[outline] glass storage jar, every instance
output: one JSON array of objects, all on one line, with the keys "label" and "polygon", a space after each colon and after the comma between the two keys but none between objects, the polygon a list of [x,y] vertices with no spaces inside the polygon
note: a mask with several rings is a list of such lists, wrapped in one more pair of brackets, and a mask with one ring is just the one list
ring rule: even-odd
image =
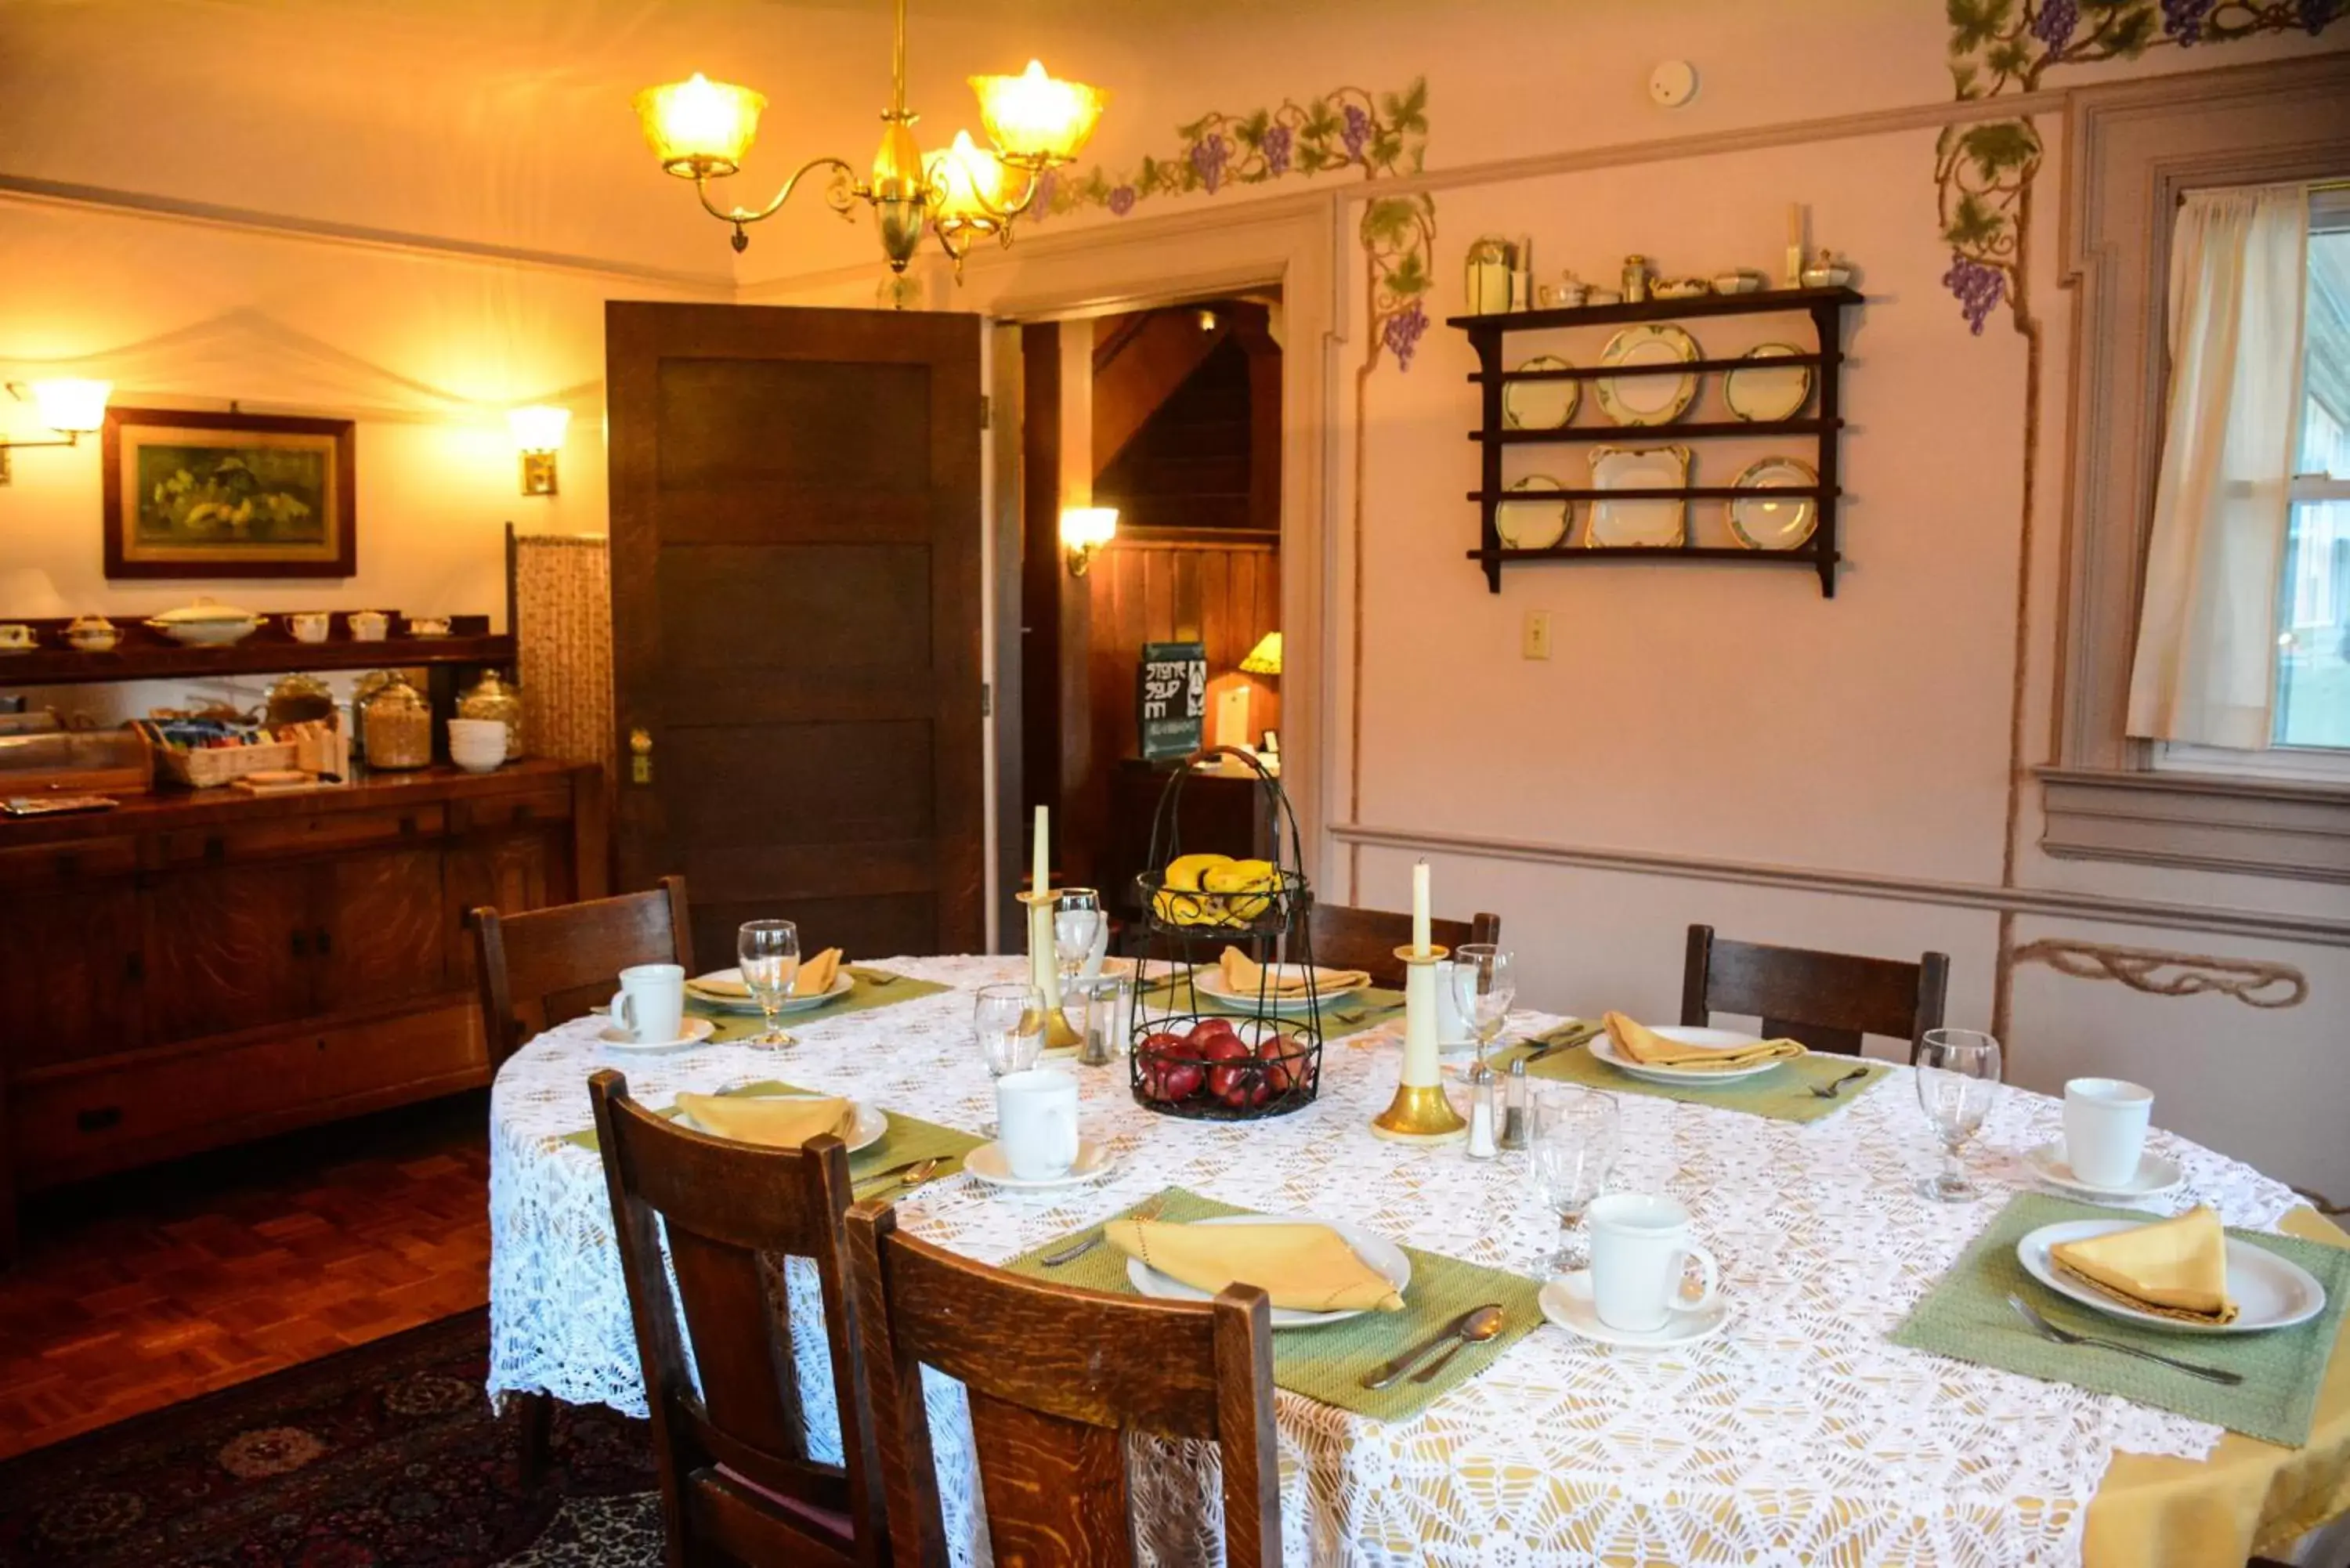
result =
[{"label": "glass storage jar", "polygon": [[286,674],[271,685],[265,697],[264,723],[276,726],[326,719],[334,712],[336,705],[332,691],[325,682],[312,674],[297,672]]},{"label": "glass storage jar", "polygon": [[463,719],[503,722],[506,727],[505,760],[511,762],[524,757],[523,705],[515,688],[505,682],[497,670],[485,670],[479,681],[458,699],[456,715]]},{"label": "glass storage jar", "polygon": [[386,770],[417,769],[430,765],[432,755],[432,723],[430,704],[405,679],[396,674],[359,703],[360,733],[369,767]]}]

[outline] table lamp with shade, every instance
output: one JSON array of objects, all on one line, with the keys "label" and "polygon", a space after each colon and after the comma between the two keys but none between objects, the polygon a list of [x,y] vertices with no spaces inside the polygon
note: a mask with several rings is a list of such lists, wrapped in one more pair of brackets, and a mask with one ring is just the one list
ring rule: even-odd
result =
[{"label": "table lamp with shade", "polygon": [[[1278,678],[1283,672],[1283,634],[1276,630],[1264,633],[1238,667],[1242,674]],[[1237,742],[1258,752],[1260,759],[1277,772],[1277,744],[1274,732],[1268,730],[1263,738],[1265,743],[1261,747],[1253,746],[1244,738]],[[1243,683],[1235,689],[1243,716],[1243,726],[1244,730],[1248,687]]]}]

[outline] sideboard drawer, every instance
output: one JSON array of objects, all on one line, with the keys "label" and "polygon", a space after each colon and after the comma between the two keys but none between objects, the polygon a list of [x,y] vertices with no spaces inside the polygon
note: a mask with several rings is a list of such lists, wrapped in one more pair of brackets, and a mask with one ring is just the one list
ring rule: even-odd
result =
[{"label": "sideboard drawer", "polygon": [[128,875],[137,867],[136,840],[127,837],[99,837],[0,849],[0,888],[11,890],[71,885],[89,877]]},{"label": "sideboard drawer", "polygon": [[567,789],[536,791],[527,794],[457,799],[450,804],[450,827],[458,834],[568,822],[574,814],[571,794]]},{"label": "sideboard drawer", "polygon": [[357,811],[323,813],[171,832],[162,836],[162,860],[169,866],[244,860],[421,842],[443,836],[447,826],[446,808],[439,803],[424,803],[394,812]]}]

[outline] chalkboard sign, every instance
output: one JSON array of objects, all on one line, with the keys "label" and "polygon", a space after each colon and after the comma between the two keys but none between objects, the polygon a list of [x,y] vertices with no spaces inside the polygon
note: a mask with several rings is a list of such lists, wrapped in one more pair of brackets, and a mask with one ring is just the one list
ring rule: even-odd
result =
[{"label": "chalkboard sign", "polygon": [[1145,760],[1160,761],[1186,757],[1200,749],[1202,741],[1208,669],[1203,642],[1145,643],[1138,673],[1138,719],[1139,753]]}]

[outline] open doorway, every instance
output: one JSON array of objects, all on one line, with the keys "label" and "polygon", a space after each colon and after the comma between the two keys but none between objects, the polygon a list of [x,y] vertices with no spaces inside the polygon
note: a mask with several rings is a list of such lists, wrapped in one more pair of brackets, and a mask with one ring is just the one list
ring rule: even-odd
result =
[{"label": "open doorway", "polygon": [[[1201,743],[1244,746],[1277,759],[1281,724],[1283,357],[1280,295],[1268,289],[1020,328],[1021,808],[1024,830],[1038,803],[1053,807],[1052,862],[1059,884],[1095,887],[1120,922],[1135,917],[1133,878],[1148,863],[1153,815],[1173,763],[1142,755],[1138,714],[1138,676],[1147,645],[1196,644],[1207,668]],[[1184,846],[1244,856],[1260,852],[1262,796],[1243,776],[1199,777],[1185,791]],[[1080,561],[1061,539],[1063,512],[1084,506],[1117,509],[1116,535]]]}]

